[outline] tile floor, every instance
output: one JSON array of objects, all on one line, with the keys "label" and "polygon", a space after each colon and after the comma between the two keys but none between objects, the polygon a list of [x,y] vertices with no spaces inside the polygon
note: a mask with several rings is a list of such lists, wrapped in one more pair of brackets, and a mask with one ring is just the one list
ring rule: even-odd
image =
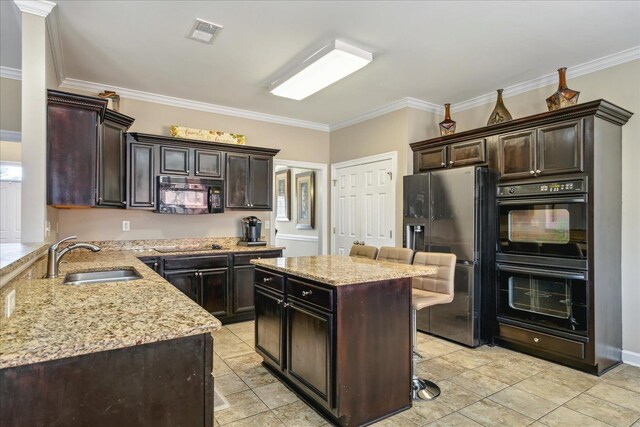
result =
[{"label": "tile floor", "polygon": [[[426,359],[418,365],[420,375],[438,383],[442,390],[441,396],[434,401],[415,403],[411,409],[376,424],[376,426],[528,426],[627,426],[640,427],[640,368],[622,365],[599,378],[503,348],[484,346],[473,350],[424,334],[419,334],[418,350]],[[229,400],[230,408],[214,414],[217,426],[324,426],[329,424],[298,398],[260,365],[262,360],[253,350],[253,321],[225,326],[214,334],[214,372],[216,388]]]}]

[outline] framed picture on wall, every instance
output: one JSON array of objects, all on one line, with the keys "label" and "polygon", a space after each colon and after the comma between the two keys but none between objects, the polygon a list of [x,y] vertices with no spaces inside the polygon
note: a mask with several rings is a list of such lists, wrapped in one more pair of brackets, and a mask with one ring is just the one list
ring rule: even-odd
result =
[{"label": "framed picture on wall", "polygon": [[287,169],[275,173],[276,203],[276,221],[286,222],[291,220],[290,210],[291,204],[290,197],[291,199],[290,180],[291,171]]},{"label": "framed picture on wall", "polygon": [[314,229],[315,213],[315,196],[314,171],[295,174],[296,188],[297,211],[296,226],[297,229]]}]

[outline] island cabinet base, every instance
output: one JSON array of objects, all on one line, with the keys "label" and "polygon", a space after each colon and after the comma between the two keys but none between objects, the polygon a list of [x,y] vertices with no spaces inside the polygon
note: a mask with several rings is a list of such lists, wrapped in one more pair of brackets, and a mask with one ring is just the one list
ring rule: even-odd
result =
[{"label": "island cabinet base", "polygon": [[119,426],[213,426],[212,339],[210,333],[192,336],[119,349],[94,353],[46,362],[7,368],[0,370],[0,425],[8,427],[19,426]]},{"label": "island cabinet base", "polygon": [[256,310],[256,350],[263,358],[265,365],[302,398],[332,422],[341,426],[357,426],[370,424],[411,407],[411,323],[410,319],[411,279],[407,278],[345,285],[332,285],[312,281],[259,266],[256,270],[255,300]]}]

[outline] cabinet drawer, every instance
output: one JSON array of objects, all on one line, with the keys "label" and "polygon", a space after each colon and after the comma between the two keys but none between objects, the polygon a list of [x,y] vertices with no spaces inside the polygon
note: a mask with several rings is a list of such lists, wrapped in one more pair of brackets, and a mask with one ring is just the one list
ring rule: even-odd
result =
[{"label": "cabinet drawer", "polygon": [[276,290],[280,292],[284,292],[284,276],[256,268],[255,273],[255,282],[263,286]]},{"label": "cabinet drawer", "polygon": [[307,283],[289,278],[287,282],[287,292],[288,296],[293,297],[324,309],[331,311],[333,307],[332,302],[332,291]]},{"label": "cabinet drawer", "polygon": [[534,348],[549,352],[581,359],[584,359],[584,343],[554,336],[522,328],[499,323],[499,335],[506,340],[525,345]]},{"label": "cabinet drawer", "polygon": [[249,262],[254,259],[259,259],[276,258],[281,257],[281,251],[273,251],[269,252],[258,252],[247,254],[238,255],[234,255],[234,266],[245,265],[253,265]]},{"label": "cabinet drawer", "polygon": [[187,269],[198,269],[221,268],[228,266],[228,255],[217,255],[215,256],[190,256],[186,257],[164,258],[164,270]]}]

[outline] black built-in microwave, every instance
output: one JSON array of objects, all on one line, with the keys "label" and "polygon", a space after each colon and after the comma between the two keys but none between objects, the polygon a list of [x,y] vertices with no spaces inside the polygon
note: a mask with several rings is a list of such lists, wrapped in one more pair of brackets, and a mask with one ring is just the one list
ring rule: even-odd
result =
[{"label": "black built-in microwave", "polygon": [[157,176],[157,208],[156,212],[161,213],[184,214],[201,214],[224,213],[224,182],[220,180],[167,176]]}]

